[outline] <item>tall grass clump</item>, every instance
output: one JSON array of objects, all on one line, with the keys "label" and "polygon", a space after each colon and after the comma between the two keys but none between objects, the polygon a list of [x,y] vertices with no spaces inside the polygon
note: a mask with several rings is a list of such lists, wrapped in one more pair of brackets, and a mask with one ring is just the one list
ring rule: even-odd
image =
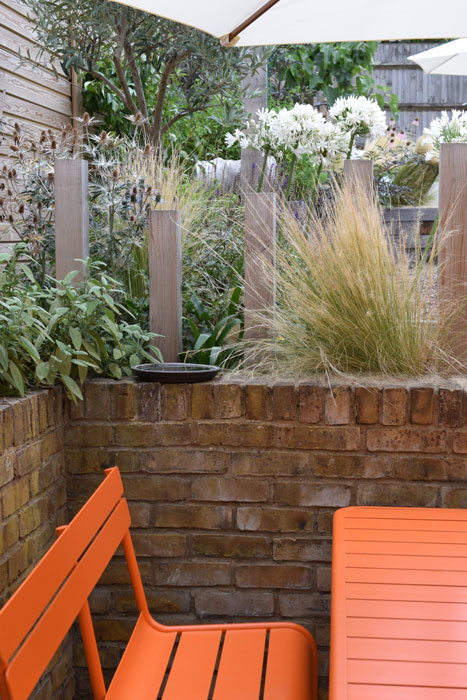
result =
[{"label": "tall grass clump", "polygon": [[263,368],[274,369],[282,374],[303,375],[318,372],[353,374],[420,375],[436,371],[442,359],[446,324],[429,301],[432,294],[435,248],[414,267],[402,245],[396,247],[385,231],[377,204],[353,188],[338,190],[321,219],[309,212],[306,230],[284,205],[276,265],[276,307],[273,314],[258,316],[258,324],[268,324],[272,341],[260,341],[264,346],[259,354]]}]

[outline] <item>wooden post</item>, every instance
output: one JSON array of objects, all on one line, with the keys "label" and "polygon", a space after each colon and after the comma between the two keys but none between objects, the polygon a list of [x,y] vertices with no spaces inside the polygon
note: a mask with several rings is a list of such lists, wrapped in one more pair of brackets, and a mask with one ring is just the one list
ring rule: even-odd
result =
[{"label": "wooden post", "polygon": [[[242,82],[243,86],[248,86],[251,92],[256,91],[259,93],[253,97],[244,100],[243,105],[247,114],[247,118],[255,120],[257,110],[268,107],[267,88],[268,79],[267,74],[267,67],[263,66],[257,70],[255,74],[244,78]],[[256,191],[263,162],[264,154],[252,148],[242,149],[241,156],[241,189],[245,192],[251,188]],[[265,182],[264,190],[267,188],[267,183]],[[260,48],[257,52],[261,52]]]},{"label": "wooden post", "polygon": [[153,339],[153,344],[160,349],[165,362],[178,362],[178,354],[181,350],[182,312],[181,283],[181,220],[180,211],[174,210],[156,210],[150,212],[149,218],[150,226],[149,249],[150,305],[150,331],[164,336]]},{"label": "wooden post", "polygon": [[374,195],[374,187],[373,160],[354,160],[346,159],[344,162],[344,183],[367,195],[371,200]]},{"label": "wooden post", "polygon": [[467,143],[449,143],[441,144],[440,160],[439,209],[440,233],[439,266],[439,297],[440,311],[457,314],[454,318],[448,342],[450,351],[467,369],[467,188]]},{"label": "wooden post", "polygon": [[[274,270],[276,255],[276,195],[272,193],[257,193],[249,192],[246,197],[245,204],[245,271],[244,275],[245,287],[244,299],[245,303],[245,339],[250,340],[271,337],[271,329],[258,319],[258,311],[272,311],[275,303],[275,287]],[[245,364],[252,364],[250,357]]]},{"label": "wooden post", "polygon": [[62,280],[71,270],[78,270],[80,274],[74,278],[74,282],[81,281],[85,272],[85,264],[79,261],[88,259],[89,253],[89,213],[88,190],[88,161],[77,159],[56,159],[54,167],[55,213],[56,278]]}]

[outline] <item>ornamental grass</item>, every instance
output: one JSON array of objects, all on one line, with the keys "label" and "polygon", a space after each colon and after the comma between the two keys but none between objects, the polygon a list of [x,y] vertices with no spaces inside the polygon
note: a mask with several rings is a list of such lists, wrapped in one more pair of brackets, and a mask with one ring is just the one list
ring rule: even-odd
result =
[{"label": "ornamental grass", "polygon": [[415,376],[437,372],[452,365],[444,349],[448,332],[454,322],[452,314],[438,311],[434,286],[436,265],[436,240],[429,254],[418,251],[422,259],[414,265],[403,245],[395,245],[385,229],[377,204],[355,189],[347,187],[335,192],[335,196],[320,217],[308,211],[308,222],[305,227],[284,205],[276,262],[276,306],[273,314],[259,313],[258,325],[267,326],[271,340],[256,341],[248,350],[249,358],[254,353],[258,361],[257,370],[278,372],[283,375],[301,376],[316,372]]}]

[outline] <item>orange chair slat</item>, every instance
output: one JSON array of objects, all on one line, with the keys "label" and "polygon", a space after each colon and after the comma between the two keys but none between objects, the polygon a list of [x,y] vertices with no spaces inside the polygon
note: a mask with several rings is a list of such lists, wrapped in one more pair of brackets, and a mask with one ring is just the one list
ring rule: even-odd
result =
[{"label": "orange chair slat", "polygon": [[213,700],[259,700],[266,634],[266,629],[262,630],[232,630],[226,632],[217,678],[213,696]]},{"label": "orange chair slat", "polygon": [[[369,518],[364,519],[364,527],[372,531],[385,530],[390,532],[402,530],[409,532],[463,532],[467,532],[467,521],[463,520],[456,521],[455,526],[450,520],[425,520],[419,519],[413,520],[405,516],[405,519]],[[362,521],[355,518],[351,518],[346,524],[346,529],[350,530],[355,529],[361,529],[362,525]]]},{"label": "orange chair slat", "polygon": [[194,631],[183,633],[181,637],[165,689],[163,695],[163,700],[180,700],[187,697],[191,700],[204,700],[208,697],[222,634],[221,631],[215,632]]},{"label": "orange chair slat", "polygon": [[353,567],[364,567],[365,565],[371,568],[393,568],[402,569],[407,568],[429,572],[434,571],[458,571],[467,572],[467,558],[445,557],[440,556],[436,557],[410,557],[410,566],[408,566],[407,557],[394,555],[358,554],[347,554],[347,565]]},{"label": "orange chair slat", "polygon": [[347,583],[347,595],[348,599],[391,601],[410,601],[467,603],[467,586],[446,586],[420,585],[389,584],[383,583]]},{"label": "orange chair slat", "polygon": [[421,639],[436,639],[442,641],[457,641],[462,642],[467,641],[467,622],[450,622],[448,627],[444,621],[420,620],[406,620],[383,618],[363,618],[348,618],[347,623],[347,632],[349,636],[377,637],[398,639],[402,638]]},{"label": "orange chair slat", "polygon": [[316,689],[311,670],[313,664],[312,649],[307,639],[301,633],[291,629],[272,629],[270,633],[267,662],[265,683],[263,700],[275,700],[279,698],[283,700],[316,700]]},{"label": "orange chair slat", "polygon": [[29,632],[72,568],[77,560],[122,496],[123,488],[118,469],[113,469],[78,514],[67,527],[66,536],[58,539],[0,612],[0,657],[6,662]]},{"label": "orange chair slat", "polygon": [[408,659],[414,662],[445,663],[464,663],[467,659],[467,642],[459,642],[432,640],[406,639],[348,638],[348,658],[355,659],[398,661],[403,662]]},{"label": "orange chair slat", "polygon": [[465,572],[445,571],[436,571],[430,570],[428,575],[426,570],[401,569],[369,568],[365,568],[347,567],[345,576],[347,584],[352,583],[380,583],[393,584],[422,585],[427,583],[427,577],[429,574],[429,583],[435,586],[441,586],[448,587],[452,586],[457,587],[465,585],[466,577]]},{"label": "orange chair slat", "polygon": [[402,686],[398,685],[385,686],[369,684],[354,684],[349,686],[348,700],[465,700],[465,690],[461,689],[434,687],[436,688]]},{"label": "orange chair slat", "polygon": [[[7,685],[12,695],[19,700],[26,700],[45,667],[52,657],[102,574],[129,526],[130,518],[126,501],[122,500],[111,515],[94,541],[87,550],[11,662],[6,672]],[[67,532],[64,532],[57,542],[67,541]]]},{"label": "orange chair slat", "polygon": [[364,507],[344,509],[336,513],[334,521],[332,599],[330,700],[459,700],[459,689],[467,697],[467,548],[465,540],[467,512],[456,510]]},{"label": "orange chair slat", "polygon": [[464,688],[467,693],[467,668],[465,664],[427,663],[420,663],[408,661],[394,661],[348,660],[348,677],[350,683],[366,683],[394,685],[395,681],[400,685],[416,686]]},{"label": "orange chair slat", "polygon": [[421,619],[428,620],[426,619],[445,621],[467,621],[467,606],[462,603],[430,603],[414,601],[386,601],[364,600],[347,600],[347,613],[349,617],[368,617],[405,619],[414,620]]},{"label": "orange chair slat", "polygon": [[353,529],[348,529],[346,537],[347,542],[359,541],[364,542],[396,542],[456,544],[463,544],[467,545],[467,530],[462,532],[453,531],[425,530],[408,531],[403,529],[393,530],[377,530],[357,528]]},{"label": "orange chair slat", "polygon": [[464,558],[467,562],[467,545],[463,544],[406,542],[377,542],[347,541],[346,546],[346,553],[351,554],[372,554],[385,555],[410,556],[420,558],[425,558],[428,564],[432,557],[447,557]]},{"label": "orange chair slat", "polygon": [[155,700],[162,683],[177,635],[176,632],[159,632],[149,627],[144,618],[140,616],[118,667],[107,692],[106,700]]}]

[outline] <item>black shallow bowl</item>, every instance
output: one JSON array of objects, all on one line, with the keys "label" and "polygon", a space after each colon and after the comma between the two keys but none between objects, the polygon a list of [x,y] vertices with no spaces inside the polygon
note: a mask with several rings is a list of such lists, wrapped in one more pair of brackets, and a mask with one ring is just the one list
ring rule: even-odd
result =
[{"label": "black shallow bowl", "polygon": [[133,371],[138,378],[147,381],[166,383],[191,383],[207,381],[215,377],[220,370],[220,367],[209,365],[192,364],[182,363],[152,363],[150,364],[143,364],[132,367]]}]

